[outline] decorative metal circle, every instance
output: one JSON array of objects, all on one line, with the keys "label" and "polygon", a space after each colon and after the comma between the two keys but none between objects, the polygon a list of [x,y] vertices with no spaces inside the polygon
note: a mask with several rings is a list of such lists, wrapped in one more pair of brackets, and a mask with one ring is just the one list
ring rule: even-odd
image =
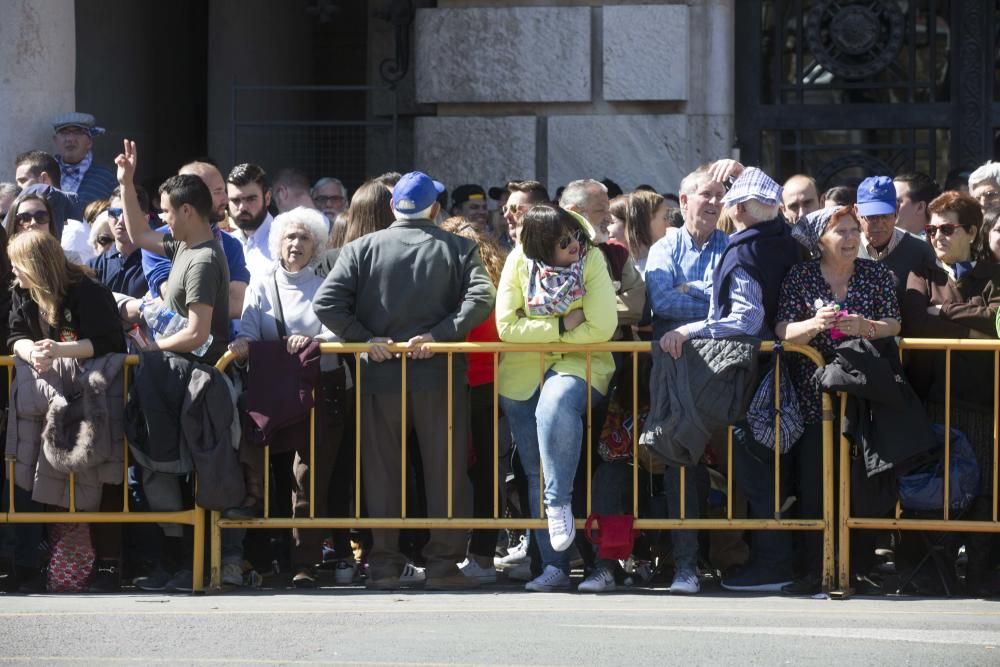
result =
[{"label": "decorative metal circle", "polygon": [[879,158],[866,154],[848,154],[834,159],[822,165],[814,174],[815,179],[822,189],[842,184],[836,177],[839,173],[853,169],[857,169],[866,176],[881,175],[892,175],[897,172],[888,164]]},{"label": "decorative metal circle", "polygon": [[846,79],[862,79],[870,77],[885,69],[896,57],[903,43],[905,27],[905,16],[894,0],[869,0],[848,3],[843,0],[819,0],[808,13],[805,23],[805,36],[809,48],[819,64],[832,73]]}]

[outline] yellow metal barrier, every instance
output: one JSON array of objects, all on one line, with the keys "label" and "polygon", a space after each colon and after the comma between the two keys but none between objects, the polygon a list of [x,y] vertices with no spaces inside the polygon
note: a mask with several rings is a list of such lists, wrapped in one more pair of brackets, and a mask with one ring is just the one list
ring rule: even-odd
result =
[{"label": "yellow metal barrier", "polygon": [[[493,410],[494,489],[492,518],[458,518],[453,516],[451,492],[453,483],[451,461],[453,441],[450,387],[448,407],[448,517],[408,518],[406,514],[406,428],[402,429],[401,447],[403,467],[400,517],[396,518],[361,517],[361,439],[360,400],[364,379],[361,372],[360,355],[368,351],[369,344],[323,343],[321,353],[353,354],[359,361],[354,382],[355,400],[355,517],[315,517],[314,471],[310,466],[310,517],[270,518],[268,502],[269,450],[265,447],[264,480],[264,517],[251,519],[223,519],[218,512],[211,512],[211,588],[221,588],[221,528],[301,528],[324,529],[365,528],[371,529],[420,528],[476,529],[497,528],[547,528],[546,519],[503,518],[499,517],[497,462],[499,458],[498,405],[497,385],[494,381]],[[728,498],[726,519],[686,519],[684,504],[686,479],[681,471],[680,519],[649,519],[639,517],[638,465],[633,465],[633,512],[636,528],[656,530],[790,530],[823,532],[823,589],[832,590],[835,585],[834,545],[834,508],[833,411],[830,396],[822,396],[823,420],[823,513],[820,519],[780,519],[780,447],[775,447],[775,465],[776,485],[774,519],[733,519],[732,492],[733,467],[731,426],[728,439]],[[589,385],[591,354],[609,352],[632,354],[633,423],[638,424],[638,354],[652,351],[649,342],[609,342],[591,345],[483,343],[437,343],[427,346],[435,352],[448,355],[449,378],[453,354],[492,353],[495,378],[500,353],[538,353],[540,376],[544,382],[544,353],[586,352],[587,356],[587,377]],[[406,418],[406,383],[409,348],[399,344],[388,347],[401,358],[401,411],[404,425]],[[786,351],[806,356],[819,366],[824,365],[821,354],[805,345],[783,344]],[[590,514],[592,462],[588,446],[587,510]],[[591,402],[588,398],[586,421],[587,443],[592,442]],[[310,461],[315,461],[315,429],[310,428]],[[228,352],[216,365],[222,371],[233,359]],[[633,428],[633,452],[638,453],[638,431]],[[780,438],[780,419],[775,417],[775,438]],[[763,342],[761,352],[772,351],[773,342]],[[780,406],[780,392],[775,391],[776,407]],[[578,529],[585,525],[582,518],[576,521]],[[781,369],[774,375],[777,384]]]},{"label": "yellow metal barrier", "polygon": [[[8,511],[0,514],[0,523],[21,524],[89,523],[171,523],[193,526],[194,542],[192,569],[193,575],[193,592],[198,593],[203,592],[204,585],[205,511],[197,505],[188,510],[169,512],[134,512],[129,509],[128,482],[129,452],[127,439],[123,439],[123,487],[122,510],[118,512],[97,511],[93,512],[77,511],[75,499],[75,473],[69,473],[69,507],[67,511],[26,512],[16,510],[14,485],[15,458],[7,456]],[[123,371],[124,397],[127,402],[129,383],[129,369],[138,364],[138,356],[130,355],[126,359]],[[14,359],[10,356],[1,356],[0,365],[8,368],[8,396],[14,370]]]},{"label": "yellow metal barrier", "polygon": [[[850,443],[844,436],[840,436],[839,543],[839,589],[846,594],[851,593],[850,554],[851,531],[855,529],[957,532],[1000,532],[996,502],[998,490],[998,450],[1000,446],[1000,434],[998,428],[1000,389],[996,384],[1000,378],[1000,340],[976,339],[930,339],[902,338],[899,342],[900,351],[943,351],[945,355],[945,429],[943,506],[941,519],[929,519],[901,518],[902,510],[897,500],[894,518],[864,518],[851,516]],[[950,518],[950,474],[951,378],[951,351],[974,351],[993,352],[994,401],[993,408],[992,497],[993,501],[992,520],[956,520]],[[847,397],[841,395],[839,416],[843,419]]]}]

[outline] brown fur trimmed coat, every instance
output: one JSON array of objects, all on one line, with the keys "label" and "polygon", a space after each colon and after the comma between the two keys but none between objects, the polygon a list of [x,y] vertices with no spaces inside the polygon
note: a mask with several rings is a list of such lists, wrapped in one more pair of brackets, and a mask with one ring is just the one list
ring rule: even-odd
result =
[{"label": "brown fur trimmed coat", "polygon": [[39,374],[19,358],[15,363],[16,372],[11,390],[6,446],[6,454],[15,458],[15,481],[18,486],[31,492],[34,501],[64,508],[69,508],[69,472],[75,472],[76,508],[82,511],[95,511],[99,509],[103,484],[121,484],[124,449],[124,393],[122,372],[126,354],[114,353],[87,360],[57,359],[50,371]]}]

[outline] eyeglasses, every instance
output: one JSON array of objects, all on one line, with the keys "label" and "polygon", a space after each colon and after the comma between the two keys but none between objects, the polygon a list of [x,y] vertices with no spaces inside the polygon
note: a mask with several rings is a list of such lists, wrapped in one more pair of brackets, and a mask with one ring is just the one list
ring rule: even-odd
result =
[{"label": "eyeglasses", "polygon": [[975,196],[981,203],[987,201],[994,201],[1000,198],[1000,192],[994,191],[987,191]]},{"label": "eyeglasses", "polygon": [[563,237],[559,240],[558,245],[561,250],[566,250],[574,240],[582,244],[582,231],[575,231]]},{"label": "eyeglasses", "polygon": [[524,213],[531,208],[531,205],[525,204],[516,205],[514,204],[507,204],[503,209],[503,213],[508,213],[511,215],[516,215],[519,213],[523,214]]},{"label": "eyeglasses", "polygon": [[123,213],[123,209],[115,207],[116,208],[110,208],[106,209],[108,216],[116,219],[120,219]]},{"label": "eyeglasses", "polygon": [[940,225],[926,225],[924,228],[925,234],[931,239],[935,238],[936,234],[940,232],[946,237],[951,237],[955,232],[958,229],[963,226],[951,223],[948,223]]},{"label": "eyeglasses", "polygon": [[97,244],[103,246],[109,245],[114,242],[114,238],[112,236],[104,235],[100,235],[95,239]]},{"label": "eyeglasses", "polygon": [[331,203],[339,203],[345,201],[346,197],[339,195],[325,196],[319,195],[314,197],[313,196],[314,203],[321,207],[323,207]]},{"label": "eyeglasses", "polygon": [[15,215],[15,221],[21,226],[31,226],[32,219],[36,225],[47,225],[50,221],[50,214],[45,210],[39,210],[32,212],[20,212]]}]

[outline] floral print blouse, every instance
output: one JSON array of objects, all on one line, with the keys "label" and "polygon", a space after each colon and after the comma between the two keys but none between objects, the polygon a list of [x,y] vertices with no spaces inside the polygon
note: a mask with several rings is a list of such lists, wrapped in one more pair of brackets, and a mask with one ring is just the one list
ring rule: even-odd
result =
[{"label": "floral print blouse", "polygon": [[[777,322],[798,322],[812,318],[817,311],[817,302],[824,304],[838,303],[841,309],[853,314],[858,314],[870,320],[900,319],[900,310],[896,293],[895,279],[890,270],[880,263],[859,258],[854,261],[854,272],[849,280],[846,298],[838,301],[821,273],[819,260],[810,260],[793,266],[782,282]],[[792,353],[784,356],[793,378],[798,396],[803,419],[807,423],[821,422],[821,397],[819,385],[812,379],[817,366],[802,355]],[[834,342],[830,331],[821,331],[808,344],[821,353],[828,363],[834,358],[837,346],[849,336]]]}]

